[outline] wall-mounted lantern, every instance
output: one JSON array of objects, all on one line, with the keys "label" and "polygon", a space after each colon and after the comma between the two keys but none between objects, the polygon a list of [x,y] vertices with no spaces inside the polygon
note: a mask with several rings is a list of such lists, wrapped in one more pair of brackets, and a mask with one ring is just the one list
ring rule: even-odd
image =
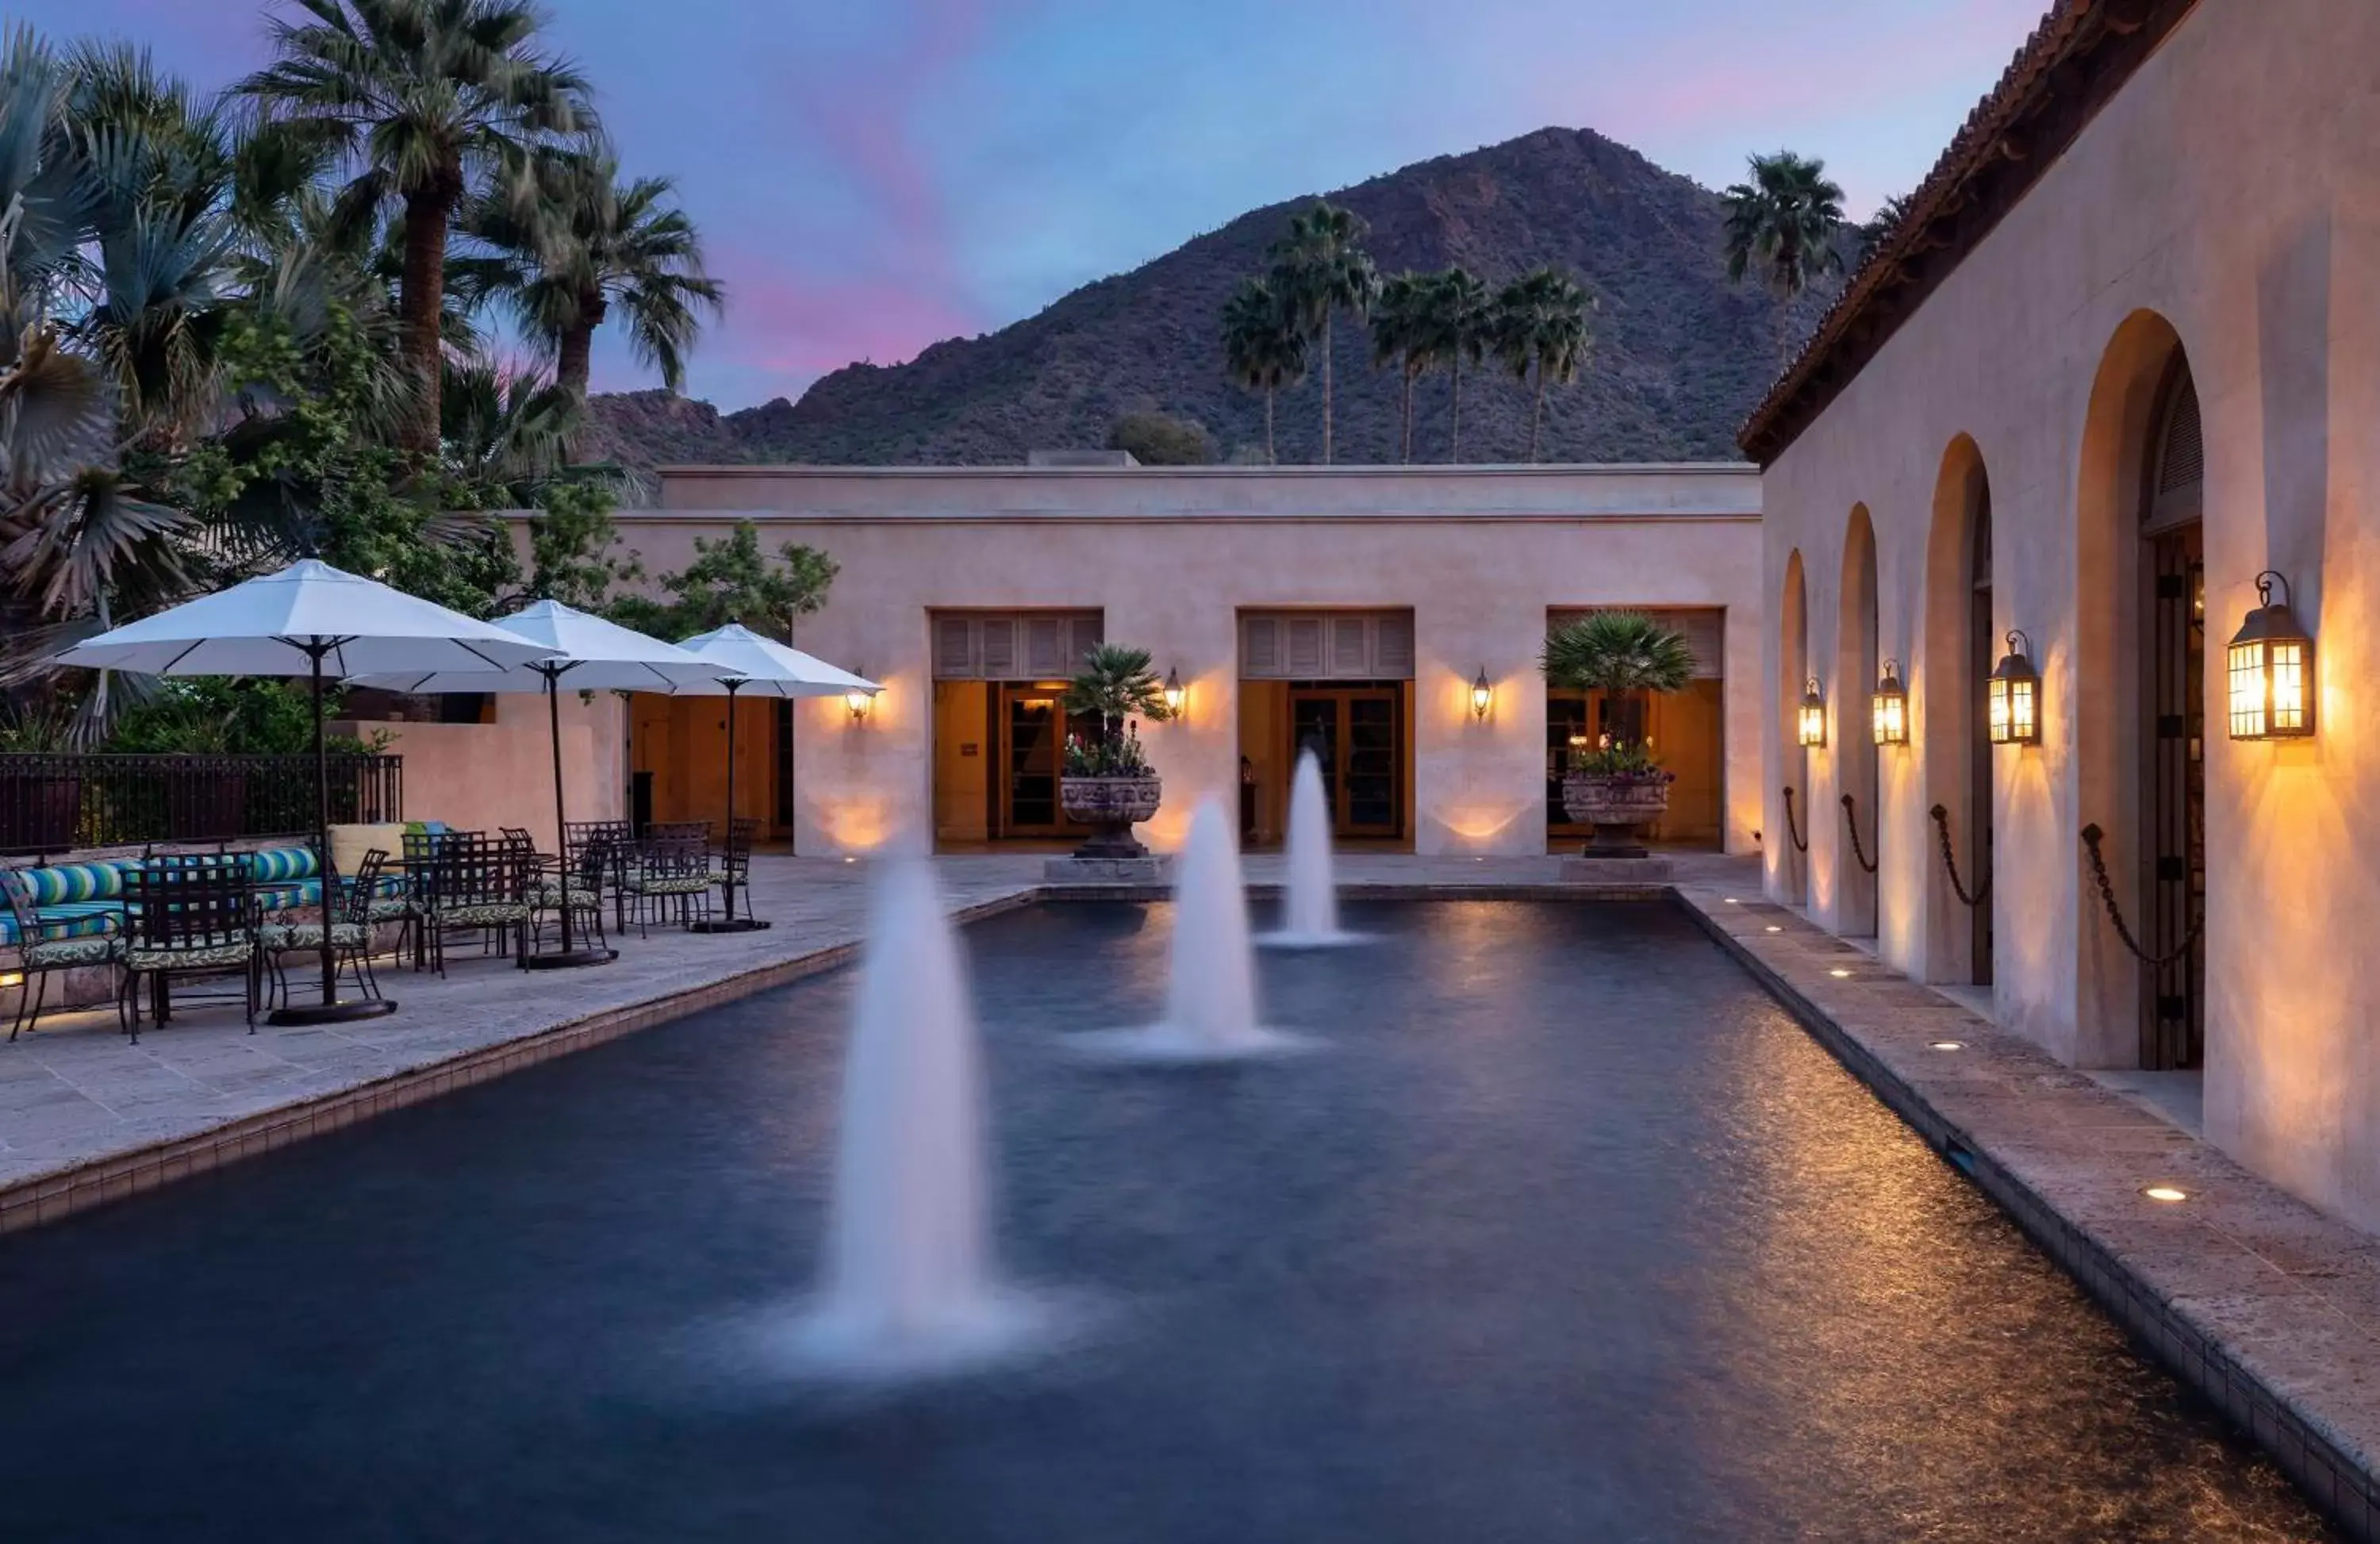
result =
[{"label": "wall-mounted lantern", "polygon": [[1162,688],[1162,698],[1169,720],[1180,720],[1185,717],[1186,689],[1181,680],[1177,667],[1170,669]]},{"label": "wall-mounted lantern", "polygon": [[1992,744],[2038,745],[2040,741],[2039,701],[2040,675],[2029,657],[2030,640],[2022,630],[2011,630],[2005,636],[2008,650],[1986,681],[1987,735]]},{"label": "wall-mounted lantern", "polygon": [[1899,677],[1896,662],[1888,658],[1883,663],[1881,676],[1872,697],[1872,738],[1876,746],[1905,746],[1908,742],[1907,695],[1905,686]]},{"label": "wall-mounted lantern", "polygon": [[851,721],[856,723],[863,722],[870,711],[874,694],[858,688],[852,688],[845,693],[845,703]]},{"label": "wall-mounted lantern", "polygon": [[[2270,570],[2259,574],[2255,580],[2260,604],[2250,612],[2227,648],[2230,737],[2244,740],[2309,736],[2313,734],[2314,644],[2294,616],[2289,602],[2293,597],[2286,577]],[[2276,603],[2271,595],[2277,583],[2284,598]]]},{"label": "wall-mounted lantern", "polygon": [[1493,689],[1483,665],[1472,685],[1470,696],[1472,711],[1475,720],[1484,721],[1488,716],[1493,701]]},{"label": "wall-mounted lantern", "polygon": [[1813,675],[1805,679],[1805,691],[1801,702],[1798,714],[1798,743],[1803,747],[1823,747],[1827,742],[1825,701],[1818,678]]}]

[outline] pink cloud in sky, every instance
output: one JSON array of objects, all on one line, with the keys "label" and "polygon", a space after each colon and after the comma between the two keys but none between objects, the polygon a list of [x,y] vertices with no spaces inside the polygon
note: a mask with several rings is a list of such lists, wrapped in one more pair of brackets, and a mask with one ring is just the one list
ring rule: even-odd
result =
[{"label": "pink cloud in sky", "polygon": [[862,359],[882,364],[905,360],[932,341],[981,330],[976,319],[942,296],[896,276],[880,274],[836,275],[791,272],[773,255],[731,245],[714,249],[712,268],[730,287],[728,323],[705,339],[705,355],[724,362],[785,376],[784,395],[793,395],[814,376]]}]

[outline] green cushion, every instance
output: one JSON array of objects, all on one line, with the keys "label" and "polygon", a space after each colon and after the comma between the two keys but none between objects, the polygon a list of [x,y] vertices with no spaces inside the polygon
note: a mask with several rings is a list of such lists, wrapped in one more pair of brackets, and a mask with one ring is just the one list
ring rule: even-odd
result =
[{"label": "green cushion", "polygon": [[699,894],[710,889],[714,881],[707,875],[655,874],[633,878],[625,887],[637,894],[650,895]]},{"label": "green cushion", "polygon": [[282,885],[294,881],[311,879],[320,872],[314,850],[310,846],[285,846],[260,850],[249,855],[251,877],[259,886]]},{"label": "green cushion", "polygon": [[32,869],[20,871],[34,906],[42,907],[117,897],[122,894],[121,866],[112,862],[94,862]]},{"label": "green cushion", "polygon": [[[268,950],[319,948],[322,938],[321,923],[271,923],[259,929],[259,945]],[[367,942],[367,927],[360,923],[338,922],[333,925],[333,941],[335,946],[345,948],[361,948]]]},{"label": "green cushion", "polygon": [[25,952],[24,962],[27,968],[37,969],[74,966],[103,964],[116,957],[122,942],[119,937],[68,937],[32,943]]},{"label": "green cushion", "polygon": [[433,919],[442,926],[459,927],[504,925],[528,920],[531,909],[528,905],[512,903],[486,903],[443,907],[433,914]]},{"label": "green cushion", "polygon": [[225,967],[248,964],[254,955],[254,945],[251,941],[242,940],[206,947],[171,950],[132,948],[125,956],[128,967],[134,971]]},{"label": "green cushion", "polygon": [[368,913],[373,921],[391,921],[403,919],[415,914],[418,908],[410,898],[403,895],[376,897],[369,903]]},{"label": "green cushion", "polygon": [[[541,881],[534,886],[531,897],[534,905],[550,909],[560,903],[561,889],[552,881]],[[601,903],[600,893],[574,883],[568,887],[568,900],[575,908],[591,908],[600,906]]]}]

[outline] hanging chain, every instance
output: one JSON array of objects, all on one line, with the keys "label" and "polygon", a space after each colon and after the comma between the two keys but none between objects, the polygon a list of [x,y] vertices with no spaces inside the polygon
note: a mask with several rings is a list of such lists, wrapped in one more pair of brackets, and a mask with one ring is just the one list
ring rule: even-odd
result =
[{"label": "hanging chain", "polygon": [[1840,801],[1845,812],[1851,845],[1856,861],[1864,872],[1873,875],[1878,871],[1878,862],[1868,858],[1864,854],[1857,827],[1855,800],[1852,795],[1846,793],[1841,796]]},{"label": "hanging chain", "polygon": [[1782,787],[1784,808],[1788,822],[1790,838],[1796,850],[1804,853],[1808,852],[1808,843],[1799,831],[1793,807],[1794,788],[1789,784]]},{"label": "hanging chain", "polygon": [[2082,828],[2081,834],[2088,853],[2097,888],[2109,918],[2121,942],[2139,960],[2155,968],[2180,962],[2196,947],[2204,929],[2204,917],[2203,912],[2181,942],[2167,954],[2152,955],[2136,941],[2120,912],[2100,846],[2105,833],[2095,822]]},{"label": "hanging chain", "polygon": [[1937,803],[1929,812],[1937,828],[1940,853],[1955,895],[1964,905],[1972,908],[1981,906],[1989,897],[1993,878],[1987,874],[1973,894],[1970,894],[1961,882],[1954,857],[1946,807]]}]

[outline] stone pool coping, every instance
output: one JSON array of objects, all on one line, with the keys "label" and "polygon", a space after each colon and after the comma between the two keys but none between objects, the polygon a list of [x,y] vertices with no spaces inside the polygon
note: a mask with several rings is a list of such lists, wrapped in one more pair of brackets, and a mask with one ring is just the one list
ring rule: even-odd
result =
[{"label": "stone pool coping", "polygon": [[[2216,1405],[2351,1539],[2380,1540],[2380,1243],[2254,1175],[2208,1144],[1931,989],[1750,891],[1691,881],[1675,886],[1678,901],[1855,1076],[1948,1161],[1973,1180],[2153,1356]],[[2165,1181],[2190,1192],[2182,1203],[2152,1202],[2141,1188]],[[1963,1042],[1954,1052],[1931,1048],[1939,1039]]]},{"label": "stone pool coping", "polygon": [[[1677,903],[1913,1130],[1977,1184],[2155,1356],[2248,1432],[2350,1538],[2380,1541],[2380,1243],[2257,1178],[2194,1137],[1782,907],[1759,900],[1756,878],[1684,875],[1662,885],[1588,885],[1527,874],[1358,880],[1341,886],[1348,899],[1533,899]],[[692,989],[674,986],[273,1109],[64,1166],[0,1187],[0,1234],[49,1222],[850,963],[859,943],[846,936],[795,954],[749,960]],[[962,924],[1035,904],[1165,899],[1161,885],[1022,883],[951,908]],[[2139,1187],[2159,1180],[2183,1185],[2192,1198],[2176,1206],[2147,1201]],[[1928,1049],[1944,1039],[1964,1042],[1956,1053]],[[1258,881],[1249,893],[1270,896],[1280,886]]]}]

